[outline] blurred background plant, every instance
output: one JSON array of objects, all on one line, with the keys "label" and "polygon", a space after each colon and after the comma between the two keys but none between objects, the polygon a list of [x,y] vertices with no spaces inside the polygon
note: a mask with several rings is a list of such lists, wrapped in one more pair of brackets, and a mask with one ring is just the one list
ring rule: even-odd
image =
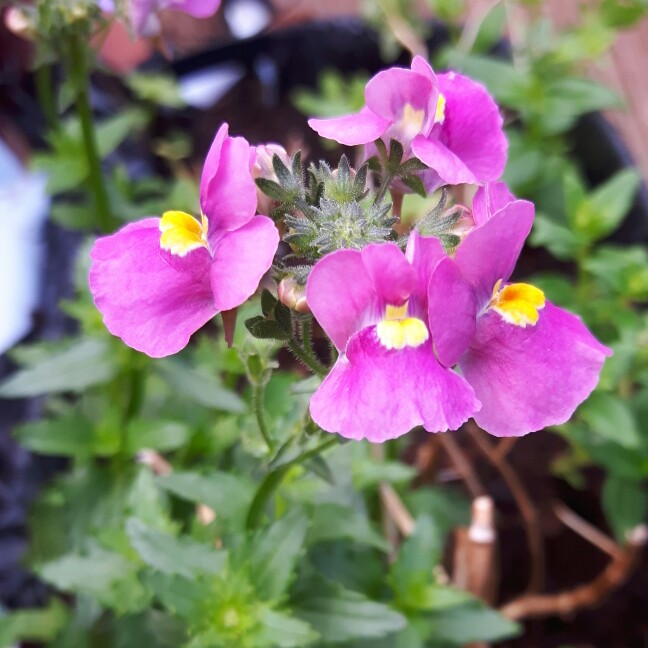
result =
[{"label": "blurred background plant", "polygon": [[[207,327],[192,346],[170,360],[151,360],[107,334],[86,286],[88,242],[79,244],[73,294],[60,304],[71,325],[69,336],[17,346],[9,356],[20,367],[0,384],[1,399],[35,399],[37,417],[12,429],[16,441],[34,454],[66,459],[31,507],[28,550],[23,562],[47,585],[26,599],[35,607],[0,611],[0,646],[26,641],[60,648],[154,646],[226,647],[325,646],[412,648],[503,641],[522,646],[602,640],[632,644],[641,636],[640,616],[631,612],[647,595],[627,589],[623,602],[628,622],[613,618],[587,636],[582,624],[520,626],[514,622],[596,608],[631,576],[646,540],[641,528],[648,504],[643,484],[648,472],[648,252],[648,221],[627,215],[636,199],[641,176],[631,167],[594,183],[575,149],[575,131],[593,127],[588,112],[621,107],[619,96],[585,76],[589,66],[610,48],[619,30],[635,26],[648,12],[645,0],[597,1],[583,7],[577,25],[557,32],[541,15],[539,2],[491,2],[468,6],[459,0],[431,0],[431,11],[443,24],[422,21],[419,5],[406,0],[366,3],[365,17],[378,29],[385,65],[402,52],[427,53],[432,28],[434,68],[452,67],[484,82],[505,112],[510,149],[505,179],[517,195],[534,200],[538,214],[524,272],[558,304],[580,314],[599,338],[614,349],[597,390],[568,424],[521,439],[494,442],[474,427],[446,435],[412,434],[378,448],[323,439],[304,412],[316,382],[275,339],[255,339],[240,325],[231,350],[214,324]],[[32,168],[47,173],[53,223],[84,232],[110,231],[128,220],[174,208],[198,211],[195,171],[215,129],[189,130],[201,113],[187,105],[187,93],[167,63],[114,76],[98,60],[93,46],[109,26],[93,3],[59,1],[26,7],[26,32],[34,41],[34,86],[46,119],[44,145],[31,159]],[[367,76],[325,71],[317,87],[293,92],[293,103],[308,115],[330,116],[359,109]],[[267,293],[243,309],[239,319],[264,317],[286,325],[297,343],[309,317],[288,313]],[[273,132],[287,148],[317,148],[317,141],[305,128]],[[420,217],[439,199],[407,195],[402,208],[403,219]],[[212,120],[235,119],[244,93],[211,106]],[[254,67],[265,105],[270,64]],[[268,103],[263,110],[295,116],[294,108]],[[26,607],[16,590],[3,601],[10,608]]]}]

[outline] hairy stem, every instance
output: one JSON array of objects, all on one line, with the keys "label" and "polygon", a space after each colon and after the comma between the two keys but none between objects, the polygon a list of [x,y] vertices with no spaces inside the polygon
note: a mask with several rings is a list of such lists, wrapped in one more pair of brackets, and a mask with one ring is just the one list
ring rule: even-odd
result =
[{"label": "hairy stem", "polygon": [[259,429],[270,452],[274,452],[274,443],[270,433],[264,404],[265,396],[265,384],[258,382],[254,382],[252,385],[252,391],[254,410]]},{"label": "hairy stem", "polygon": [[322,377],[329,371],[316,357],[311,346],[311,350],[310,352],[296,340],[292,338],[286,340],[286,345],[301,362],[315,374]]},{"label": "hairy stem", "polygon": [[85,154],[88,166],[89,178],[88,182],[93,196],[97,215],[98,225],[103,231],[108,232],[112,230],[112,218],[110,209],[109,198],[102,173],[101,162],[98,149],[93,115],[90,103],[89,92],[89,77],[86,62],[88,54],[84,43],[80,35],[73,35],[69,40],[70,56],[70,74],[76,87],[77,94],[76,105],[81,125]]}]

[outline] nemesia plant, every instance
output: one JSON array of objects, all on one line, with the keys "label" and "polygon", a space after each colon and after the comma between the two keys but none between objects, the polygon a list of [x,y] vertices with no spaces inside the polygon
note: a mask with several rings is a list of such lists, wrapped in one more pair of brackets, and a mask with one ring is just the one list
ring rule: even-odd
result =
[{"label": "nemesia plant", "polygon": [[280,238],[271,218],[255,215],[257,202],[256,189],[250,170],[250,147],[243,138],[230,137],[225,123],[217,133],[205,161],[200,188],[201,220],[183,212],[167,211],[161,218],[153,217],[127,225],[116,233],[98,240],[91,251],[90,290],[109,330],[134,348],[156,358],[175,353],[184,347],[192,334],[218,313],[236,308],[254,293],[263,274],[270,268]]}]

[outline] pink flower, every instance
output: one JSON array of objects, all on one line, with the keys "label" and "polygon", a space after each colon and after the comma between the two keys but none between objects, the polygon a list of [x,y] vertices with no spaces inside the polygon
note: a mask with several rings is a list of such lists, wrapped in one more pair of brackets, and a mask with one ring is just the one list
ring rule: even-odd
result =
[{"label": "pink flower", "polygon": [[446,366],[457,364],[462,374],[474,389],[483,407],[473,418],[484,429],[495,436],[518,436],[567,421],[577,407],[595,387],[605,358],[612,352],[595,339],[578,317],[551,304],[539,289],[524,283],[508,283],[534,218],[533,203],[515,199],[503,182],[479,188],[474,200],[473,216],[477,225],[458,246],[454,259],[447,257],[436,264],[428,288],[428,319],[438,358]]},{"label": "pink flower", "polygon": [[368,83],[365,90],[366,105],[359,113],[331,119],[311,119],[308,124],[322,136],[346,145],[370,144],[381,137],[388,146],[391,138],[399,140],[403,145],[407,157],[415,156],[430,167],[431,171],[424,172],[424,181],[429,190],[442,185],[467,183],[478,184],[496,180],[501,176],[506,163],[507,141],[502,129],[502,121],[497,106],[483,86],[462,75],[453,72],[437,75],[422,57],[416,56],[412,62],[411,69],[391,68],[376,75]]},{"label": "pink flower", "polygon": [[443,367],[436,358],[428,324],[427,289],[433,267],[445,256],[440,242],[434,238],[422,239],[415,232],[410,239],[406,256],[394,243],[372,244],[361,250],[340,250],[323,257],[314,267],[307,282],[307,301],[314,315],[340,353],[337,362],[311,399],[310,412],[315,422],[325,430],[338,433],[347,438],[380,442],[403,435],[415,426],[422,425],[430,432],[441,432],[458,427],[479,409],[479,402],[467,382],[451,370]]},{"label": "pink flower", "polygon": [[177,352],[186,345],[191,335],[219,312],[236,308],[253,294],[265,272],[270,268],[279,240],[278,232],[273,222],[265,216],[256,216],[256,187],[250,173],[250,146],[242,137],[228,137],[228,126],[223,124],[216,135],[206,159],[201,180],[200,199],[203,214],[200,222],[185,212],[171,211],[158,218],[149,218],[127,225],[113,235],[98,239],[91,252],[90,289],[108,329],[130,346],[153,357],[161,357]]},{"label": "pink flower", "polygon": [[122,4],[117,0],[96,0],[102,11],[112,13],[123,4],[130,27],[137,36],[154,36],[159,32],[160,26],[156,13],[161,10],[173,10],[185,13],[197,18],[206,18],[214,14],[219,8],[221,0],[124,0]]}]

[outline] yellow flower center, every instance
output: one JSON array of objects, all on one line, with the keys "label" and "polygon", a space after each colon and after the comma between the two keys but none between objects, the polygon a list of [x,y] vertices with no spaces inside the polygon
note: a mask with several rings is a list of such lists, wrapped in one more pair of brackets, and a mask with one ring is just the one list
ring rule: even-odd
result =
[{"label": "yellow flower center", "polygon": [[400,122],[400,129],[406,139],[411,140],[412,139],[421,132],[425,119],[425,111],[422,109],[415,109],[411,104],[407,103],[404,107]]},{"label": "yellow flower center", "polygon": [[407,302],[401,306],[387,305],[386,309],[385,318],[377,325],[376,330],[379,339],[382,345],[389,350],[395,349],[400,350],[406,347],[416,348],[429,339],[429,333],[425,324],[422,320],[412,317],[406,317],[408,307]]},{"label": "yellow flower center", "polygon": [[443,123],[445,119],[445,114],[446,100],[443,94],[440,93],[439,96],[435,116],[434,123]]},{"label": "yellow flower center", "polygon": [[503,280],[499,280],[495,285],[489,307],[493,308],[508,323],[524,328],[528,325],[534,326],[540,317],[538,311],[545,307],[545,296],[541,290],[531,285],[523,283],[510,284],[499,290]]},{"label": "yellow flower center", "polygon": [[204,213],[199,221],[191,215],[181,211],[166,211],[160,221],[159,228],[161,233],[160,240],[161,248],[177,256],[184,257],[190,252],[201,247],[209,248],[207,239],[208,221]]}]

